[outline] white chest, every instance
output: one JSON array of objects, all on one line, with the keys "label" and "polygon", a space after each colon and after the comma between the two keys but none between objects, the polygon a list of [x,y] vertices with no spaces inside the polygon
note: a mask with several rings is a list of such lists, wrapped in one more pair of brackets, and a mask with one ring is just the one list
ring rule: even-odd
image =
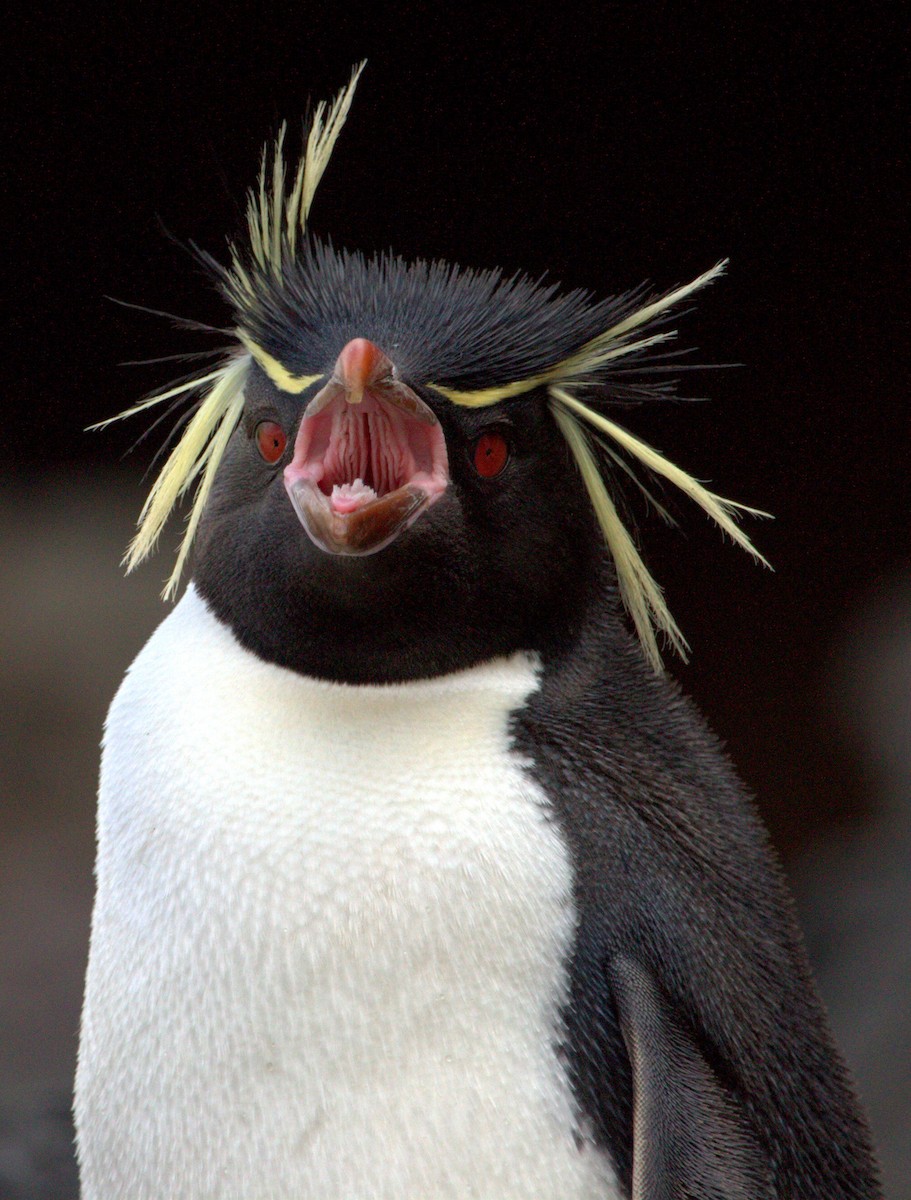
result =
[{"label": "white chest", "polygon": [[568,858],[539,791],[509,749],[508,716],[535,687],[534,665],[523,655],[440,680],[390,687],[351,687],[319,683],[263,663],[240,648],[191,590],[141,653],[114,701],[108,723],[100,793],[98,881],[77,1088],[77,1118],[85,1200],[306,1197],[349,1199],[457,1197],[610,1197],[615,1195],[608,1166],[591,1147],[577,1148],[570,1088],[555,1053],[574,919]]}]

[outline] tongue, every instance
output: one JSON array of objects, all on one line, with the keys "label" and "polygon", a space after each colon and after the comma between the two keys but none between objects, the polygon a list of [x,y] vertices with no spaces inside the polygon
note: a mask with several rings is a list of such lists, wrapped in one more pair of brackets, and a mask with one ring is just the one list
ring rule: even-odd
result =
[{"label": "tongue", "polygon": [[365,484],[362,479],[358,478],[351,483],[339,484],[334,485],[330,497],[330,505],[335,512],[342,513],[349,513],[377,498],[377,494],[374,489]]}]

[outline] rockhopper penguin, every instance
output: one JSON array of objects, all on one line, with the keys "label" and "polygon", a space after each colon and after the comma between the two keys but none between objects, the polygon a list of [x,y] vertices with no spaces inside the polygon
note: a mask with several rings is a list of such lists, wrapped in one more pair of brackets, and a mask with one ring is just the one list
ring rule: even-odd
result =
[{"label": "rockhopper penguin", "polygon": [[616,510],[614,485],[636,465],[680,487],[747,549],[736,511],[614,421],[622,402],[663,394],[648,371],[671,309],[720,272],[720,267],[662,297],[638,292],[604,302],[494,272],[337,252],[306,231],[312,198],[352,99],[357,74],[332,105],[317,108],[299,170],[287,173],[280,137],[248,205],[249,240],[216,275],[233,310],[237,338],[217,366],[134,407],[200,395],[146,502],[129,562],[145,558],[179,497],[197,489],[171,591],[194,541],[194,581],[130,668],[107,718],[100,788],[97,887],[75,1097],[83,1200],[521,1200],[857,1200],[879,1196],[868,1136],[813,985],[783,882],[751,804],[710,732],[660,668],[657,636],[683,641]]}]

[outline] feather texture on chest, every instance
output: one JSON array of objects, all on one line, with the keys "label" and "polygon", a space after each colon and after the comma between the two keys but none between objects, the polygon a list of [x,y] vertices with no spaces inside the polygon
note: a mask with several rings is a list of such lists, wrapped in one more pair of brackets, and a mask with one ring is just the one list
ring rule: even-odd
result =
[{"label": "feather texture on chest", "polygon": [[[542,795],[510,748],[509,716],[536,687],[535,662],[522,654],[445,678],[403,685],[356,687],[314,681],[262,662],[241,648],[192,589],[137,659],[110,712],[102,776],[96,904],[79,1093],[103,1092],[111,1112],[129,1104],[140,1075],[153,1092],[150,1117],[135,1130],[115,1121],[96,1147],[136,1196],[152,1195],[154,1173],[180,1184],[181,1195],[236,1195],[267,1165],[277,1188],[312,1187],[320,1196],[453,1195],[488,1186],[510,1141],[529,1168],[504,1195],[603,1195],[604,1163],[594,1150],[578,1151],[570,1090],[557,1051],[575,921],[569,860]],[[213,1192],[197,1147],[213,1143],[227,1189]],[[83,1147],[84,1171],[90,1181],[92,1147]]]}]

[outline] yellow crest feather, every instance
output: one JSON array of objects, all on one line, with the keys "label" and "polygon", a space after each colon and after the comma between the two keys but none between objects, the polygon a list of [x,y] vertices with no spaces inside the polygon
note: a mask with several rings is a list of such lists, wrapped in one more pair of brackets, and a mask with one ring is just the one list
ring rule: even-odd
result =
[{"label": "yellow crest feather", "polygon": [[249,367],[249,358],[245,355],[225,363],[213,385],[197,409],[157,477],[140,513],[137,533],[130,544],[124,562],[130,572],[152,553],[166,521],[176,503],[189,489],[197,477],[202,474],[176,564],[162,596],[167,599],[173,595],[216,470],[243,408],[243,389]]},{"label": "yellow crest feather", "polygon": [[[198,482],[177,560],[163,592],[165,600],[174,595],[220,462],[243,412],[243,391],[252,356],[284,391],[298,393],[321,376],[295,377],[243,334],[238,335],[248,353],[232,356],[216,369],[155,394],[93,427],[97,429],[172,399],[203,391],[202,399],[156,479],[140,513],[137,530],[123,561],[130,572],[152,553],[168,517],[179,500]],[[281,278],[283,255],[295,253],[298,233],[304,233],[315,192],[343,127],[364,62],[355,67],[350,82],[330,104],[320,103],[314,111],[305,151],[298,166],[290,192],[286,196],[286,170],[283,152],[285,126],[281,128],[273,150],[271,177],[267,181],[268,148],[263,151],[257,187],[248,195],[247,220],[250,253],[256,266]],[[231,270],[233,287],[252,296],[255,286],[236,245],[231,247]]]},{"label": "yellow crest feather", "polygon": [[569,385],[584,382],[609,363],[619,358],[672,339],[676,336],[675,331],[660,332],[638,340],[629,340],[628,335],[634,330],[650,322],[691,294],[705,286],[724,272],[728,260],[721,260],[713,267],[689,283],[681,286],[629,314],[622,320],[584,344],[565,358],[542,371],[524,379],[511,381],[498,386],[472,391],[453,389],[435,384],[427,384],[454,403],[467,407],[483,407],[516,397],[546,385]]},{"label": "yellow crest feather", "polygon": [[[625,429],[580,401],[564,388],[550,387],[548,391],[551,411],[576,460],[615,564],[621,598],[633,622],[647,657],[657,671],[662,665],[655,631],[664,633],[676,651],[686,661],[688,646],[664,599],[662,591],[644,564],[609,495],[583,422],[615,443],[652,472],[666,479],[701,507],[713,521],[739,545],[765,566],[770,565],[735,522],[738,512],[764,517],[769,514],[720,496],[710,491],[696,479]],[[608,443],[603,447],[610,457],[629,473],[629,469]]]},{"label": "yellow crest feather", "polygon": [[[281,279],[283,248],[292,258],[296,250],[298,233],[304,233],[315,193],[347,116],[365,61],[355,67],[348,84],[331,103],[320,102],[314,111],[305,149],[300,159],[290,191],[286,195],[286,168],[284,154],[285,124],[281,128],[273,148],[271,182],[267,185],[269,148],[263,150],[257,188],[248,194],[247,221],[250,248],[257,265]],[[243,268],[239,254],[234,250],[231,261],[240,282],[252,294],[252,284]]]},{"label": "yellow crest feather", "polygon": [[624,605],[630,615],[646,656],[656,671],[661,671],[662,661],[655,631],[664,632],[679,655],[686,660],[688,646],[664,599],[661,589],[649,572],[630,535],[619,516],[603,479],[596,456],[582,427],[572,414],[554,397],[549,407],[577,463],[616,568],[619,591]]},{"label": "yellow crest feather", "polygon": [[765,567],[770,565],[735,522],[737,512],[744,512],[761,517],[770,516],[762,511],[720,496],[708,490],[700,482],[628,431],[579,401],[564,389],[551,387],[550,395],[562,405],[605,434],[642,463],[646,468],[668,480],[702,508],[718,526]]}]

